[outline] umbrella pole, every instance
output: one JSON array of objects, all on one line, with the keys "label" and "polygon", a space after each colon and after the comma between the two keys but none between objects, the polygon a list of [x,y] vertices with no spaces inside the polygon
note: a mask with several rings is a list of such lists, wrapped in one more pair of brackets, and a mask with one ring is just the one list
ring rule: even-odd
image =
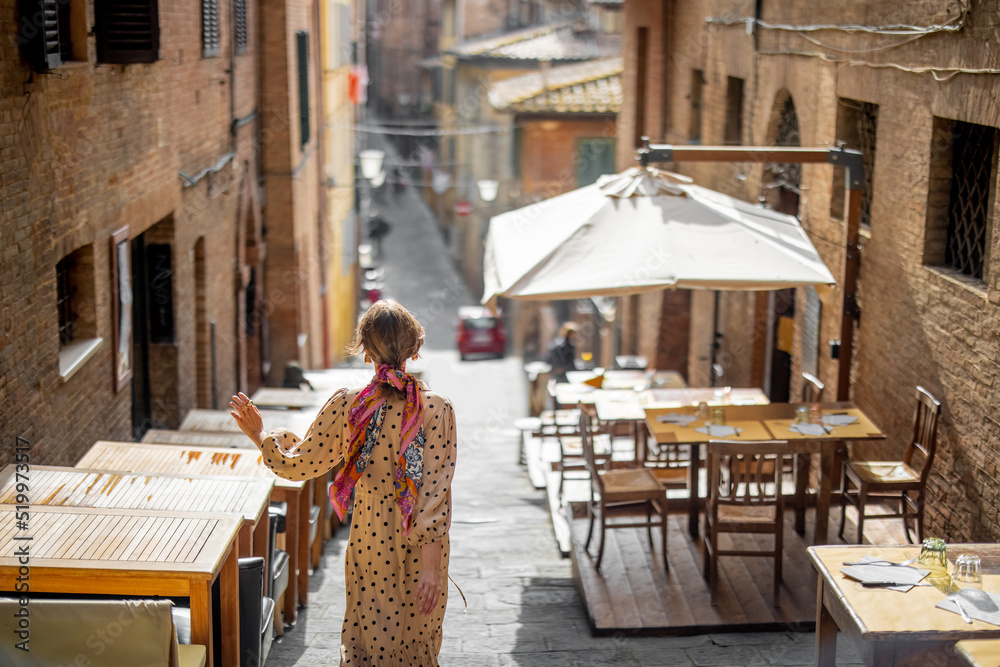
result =
[{"label": "umbrella pole", "polygon": [[837,395],[838,401],[848,401],[850,397],[850,376],[852,361],[855,318],[859,315],[856,297],[857,280],[859,268],[859,251],[858,234],[862,205],[862,191],[860,187],[848,186],[848,208],[846,238],[845,265],[844,271],[840,343],[838,362],[838,380]]},{"label": "umbrella pole", "polygon": [[711,386],[715,387],[719,378],[716,368],[718,351],[720,347],[720,339],[722,336],[718,331],[719,316],[720,308],[720,294],[718,290],[714,290],[714,296],[713,319],[713,331],[711,347],[711,364],[710,368],[711,380]]}]

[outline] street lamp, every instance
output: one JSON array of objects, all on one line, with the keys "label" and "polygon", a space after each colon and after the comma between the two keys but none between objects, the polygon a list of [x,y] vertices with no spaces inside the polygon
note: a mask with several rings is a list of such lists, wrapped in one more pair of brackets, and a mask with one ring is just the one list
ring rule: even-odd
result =
[{"label": "street lamp", "polygon": [[381,171],[384,157],[384,152],[380,150],[371,149],[360,151],[359,156],[360,167],[363,177],[368,180],[374,180]]},{"label": "street lamp", "polygon": [[477,181],[478,190],[481,200],[487,203],[493,202],[497,198],[499,187],[499,183],[497,180],[487,179]]}]

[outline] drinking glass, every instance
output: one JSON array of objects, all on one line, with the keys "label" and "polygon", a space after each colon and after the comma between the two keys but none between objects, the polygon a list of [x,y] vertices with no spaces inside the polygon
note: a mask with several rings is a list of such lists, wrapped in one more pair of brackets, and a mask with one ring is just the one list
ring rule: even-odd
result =
[{"label": "drinking glass", "polygon": [[920,554],[918,558],[918,565],[923,568],[938,573],[946,572],[948,563],[947,561],[946,544],[943,539],[937,538],[927,538],[923,540]]},{"label": "drinking glass", "polygon": [[726,421],[725,415],[725,411],[722,407],[713,408],[712,413],[711,421],[712,425],[725,425]]},{"label": "drinking glass", "polygon": [[809,423],[810,417],[809,413],[810,413],[809,407],[805,405],[801,405],[796,407],[795,412],[795,424],[802,424]]},{"label": "drinking glass", "polygon": [[817,403],[809,404],[809,420],[811,423],[818,424],[822,422],[822,414],[821,405]]},{"label": "drinking glass", "polygon": [[704,401],[698,403],[695,413],[696,420],[701,421],[708,421],[709,417],[709,411],[708,404]]},{"label": "drinking glass", "polygon": [[955,568],[951,578],[953,590],[959,590],[965,588],[974,588],[981,589],[983,584],[981,561],[979,556],[975,554],[961,554],[957,559],[955,563]]}]

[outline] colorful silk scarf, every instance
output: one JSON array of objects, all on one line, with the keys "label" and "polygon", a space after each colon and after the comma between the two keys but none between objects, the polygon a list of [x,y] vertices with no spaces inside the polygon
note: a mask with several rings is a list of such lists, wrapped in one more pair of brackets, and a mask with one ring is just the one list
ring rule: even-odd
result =
[{"label": "colorful silk scarf", "polygon": [[423,417],[423,406],[417,380],[411,375],[388,365],[378,365],[374,379],[356,397],[349,411],[350,439],[344,468],[339,472],[330,491],[330,499],[339,517],[343,518],[350,501],[351,493],[367,464],[381,429],[386,398],[379,390],[379,385],[385,383],[405,392],[405,402],[402,410],[401,439],[397,462],[394,495],[401,514],[403,533],[407,535],[412,526],[412,516],[421,482],[424,437],[421,428]]}]

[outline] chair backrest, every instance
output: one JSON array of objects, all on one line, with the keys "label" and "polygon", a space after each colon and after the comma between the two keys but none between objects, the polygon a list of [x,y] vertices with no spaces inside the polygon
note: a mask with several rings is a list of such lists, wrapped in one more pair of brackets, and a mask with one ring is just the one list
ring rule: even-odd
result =
[{"label": "chair backrest", "polygon": [[585,462],[585,466],[591,479],[591,488],[599,494],[603,494],[603,485],[600,476],[600,470],[597,464],[593,440],[592,419],[586,412],[581,410],[580,415],[580,423],[579,430]]},{"label": "chair backrest", "polygon": [[709,441],[708,448],[709,496],[711,505],[739,505],[754,506],[777,505],[781,498],[781,479],[783,458],[788,452],[788,441]]},{"label": "chair backrest", "polygon": [[[171,614],[172,602],[168,600],[120,599],[57,599],[33,598],[25,608],[14,598],[0,598],[0,632],[3,636],[0,646],[0,664],[28,667],[51,667],[64,664],[110,667],[139,667],[151,665],[178,665],[177,637]],[[26,639],[28,651],[22,650],[16,645]]]},{"label": "chair backrest", "polygon": [[801,372],[802,384],[802,402],[807,403],[818,403],[822,402],[822,397],[825,386],[817,377],[809,373]]},{"label": "chair backrest", "polygon": [[917,386],[915,394],[916,402],[913,435],[910,443],[904,455],[904,463],[912,467],[915,455],[920,454],[924,459],[920,471],[920,479],[922,483],[926,481],[934,459],[936,448],[936,437],[937,425],[941,404],[928,392],[922,386]]}]

